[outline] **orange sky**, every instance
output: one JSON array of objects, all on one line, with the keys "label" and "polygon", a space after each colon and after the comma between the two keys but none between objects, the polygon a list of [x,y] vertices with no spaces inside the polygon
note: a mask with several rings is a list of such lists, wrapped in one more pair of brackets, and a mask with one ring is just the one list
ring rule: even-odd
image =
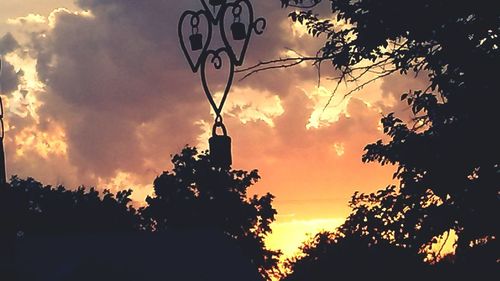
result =
[{"label": "orange sky", "polygon": [[[24,74],[8,92],[2,92],[6,110],[7,134],[5,142],[9,175],[32,176],[48,184],[63,184],[73,187],[83,184],[113,189],[134,187],[134,199],[140,203],[151,190],[151,184],[155,176],[169,168],[169,155],[178,152],[186,143],[206,149],[206,139],[210,131],[211,115],[196,75],[191,73],[180,52],[174,30],[180,10],[197,7],[198,1],[180,1],[172,5],[172,15],[159,16],[154,12],[160,8],[128,7],[120,1],[110,1],[115,9],[100,6],[95,0],[82,0],[79,6],[68,0],[24,0],[21,6],[17,0],[2,0],[0,4],[0,38],[10,31],[21,47],[3,55],[12,72],[22,70]],[[342,86],[331,106],[322,111],[331,94],[334,82],[324,79],[318,88],[315,68],[306,64],[289,70],[280,70],[256,75],[234,85],[224,112],[226,124],[233,139],[234,167],[240,169],[259,169],[262,179],[250,192],[261,194],[271,191],[276,197],[277,220],[273,226],[274,232],[267,241],[271,247],[282,249],[287,256],[294,253],[307,234],[338,226],[349,213],[347,203],[354,191],[370,192],[391,184],[393,168],[360,162],[364,146],[383,137],[379,122],[382,113],[397,112],[403,119],[409,116],[408,109],[396,102],[402,91],[423,86],[424,81],[393,76],[369,85],[344,102],[341,98],[353,85]],[[322,43],[307,36],[303,27],[291,24],[286,17],[288,11],[280,10],[278,0],[255,4],[256,11],[267,18],[270,27],[262,37],[253,37],[247,63],[289,55],[288,47],[307,55],[313,53]],[[113,12],[124,14],[122,18],[111,17]],[[324,77],[335,74],[327,69]]]}]

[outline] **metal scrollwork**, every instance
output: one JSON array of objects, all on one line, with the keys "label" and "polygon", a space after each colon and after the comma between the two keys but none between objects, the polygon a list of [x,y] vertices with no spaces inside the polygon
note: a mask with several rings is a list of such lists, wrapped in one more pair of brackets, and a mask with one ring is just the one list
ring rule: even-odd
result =
[{"label": "metal scrollwork", "polygon": [[[209,62],[214,64],[216,69],[220,69],[222,65],[220,54],[224,52],[229,56],[231,72],[228,83],[228,93],[231,86],[235,67],[243,64],[250,40],[253,32],[258,35],[261,35],[266,27],[266,20],[263,18],[254,19],[254,13],[252,3],[248,0],[238,0],[230,3],[225,0],[201,0],[204,10],[194,11],[185,11],[181,16],[178,28],[179,38],[182,50],[193,72],[197,73],[200,68],[204,69]],[[209,49],[213,36],[213,31],[216,30],[216,26],[219,26],[220,35],[222,39],[224,46],[215,50]],[[232,17],[231,33],[233,41],[242,41],[243,43],[241,50],[236,50],[231,43],[225,25],[227,17]],[[191,33],[189,37],[190,50],[188,50],[186,37],[183,32],[184,23],[188,19],[191,27]],[[200,27],[202,17],[207,24],[208,33],[202,35]],[[206,85],[207,78],[204,71],[201,74],[202,83],[206,92],[207,88]],[[248,22],[242,22],[242,13],[247,11]],[[213,102],[210,102],[216,113],[220,113],[219,106],[214,106]],[[207,60],[209,56],[213,56],[210,62]],[[207,96],[211,95],[208,90]],[[221,66],[215,65],[216,62]]]},{"label": "metal scrollwork", "polygon": [[[230,91],[234,77],[235,68],[243,64],[252,34],[262,35],[267,25],[265,18],[254,19],[254,10],[250,0],[200,0],[204,9],[197,11],[185,11],[179,19],[178,32],[181,48],[193,72],[197,73],[201,68],[201,83],[208,100],[216,115],[213,136],[210,141],[211,146],[214,137],[226,137],[230,139],[227,135],[227,131],[222,121],[222,110]],[[216,103],[208,85],[206,69],[208,64],[212,64],[216,71],[228,66],[229,73],[223,95],[219,104]],[[223,46],[215,49],[209,49],[216,30],[220,32]],[[217,136],[215,132],[215,128],[223,128],[224,136]],[[229,60],[227,65],[221,55],[227,56]],[[226,27],[226,23],[231,23],[229,31]],[[190,29],[185,27],[188,19]],[[185,32],[191,32],[188,36],[184,35]],[[204,27],[208,33],[202,33]],[[232,163],[226,159],[225,163]],[[186,47],[189,43],[190,48]]]},{"label": "metal scrollwork", "polygon": [[[201,17],[204,17],[207,22],[209,21],[210,17],[206,11],[201,10],[197,12],[189,11],[184,12],[181,17],[178,29],[178,35],[180,39],[181,48],[193,72],[197,72],[200,66],[204,61],[204,56],[205,56],[212,39],[212,24],[207,24],[208,32],[204,41],[203,36],[200,32],[199,27]],[[191,30],[192,34],[190,35],[189,39],[191,46],[191,52],[187,49],[185,37],[183,33],[183,23],[188,17],[192,17],[188,20],[190,20]],[[201,43],[201,48],[197,48],[199,47],[198,43]]]},{"label": "metal scrollwork", "polygon": [[[216,118],[218,118],[222,115],[222,111],[223,107],[228,95],[231,88],[234,77],[234,64],[229,62],[229,76],[227,80],[223,95],[219,105],[217,105],[209,88],[207,78],[206,72],[206,68],[207,64],[203,63],[201,67],[201,78],[203,89],[208,99],[211,106],[216,114]],[[223,61],[221,57],[222,52],[227,54],[226,48],[221,48],[215,51],[210,50],[206,52],[205,63],[210,56],[213,56],[209,61],[213,64],[215,69],[221,69],[223,66]]]}]

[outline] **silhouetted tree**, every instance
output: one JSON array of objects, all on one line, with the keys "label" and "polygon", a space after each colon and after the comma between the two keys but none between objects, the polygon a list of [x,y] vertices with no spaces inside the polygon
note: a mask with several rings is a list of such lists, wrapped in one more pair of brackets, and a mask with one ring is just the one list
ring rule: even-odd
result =
[{"label": "silhouetted tree", "polygon": [[[326,42],[316,56],[283,59],[261,63],[247,70],[249,75],[267,69],[309,60],[318,65],[328,60],[340,74],[337,82],[359,82],[348,95],[374,81],[394,73],[428,74],[429,87],[404,93],[401,98],[412,109],[413,121],[405,122],[391,113],[382,119],[384,131],[390,139],[386,143],[381,140],[367,146],[363,161],[397,165],[394,176],[399,182],[399,186],[391,186],[372,194],[355,194],[351,203],[353,211],[346,222],[328,242],[339,250],[346,241],[359,238],[370,246],[387,244],[402,249],[410,249],[416,254],[423,254],[439,235],[454,231],[458,234],[457,248],[453,263],[468,267],[493,267],[497,276],[499,267],[499,232],[498,215],[500,211],[500,143],[498,108],[500,100],[498,70],[500,63],[500,13],[494,1],[477,1],[473,3],[465,1],[437,0],[418,1],[330,0],[331,6],[336,20],[322,19],[310,10],[290,13],[291,20],[306,24],[312,36],[325,36]],[[312,243],[317,248],[303,259],[299,259],[290,267],[297,272],[307,270],[313,266],[299,268],[304,260],[320,263],[319,258],[326,259],[320,248],[324,243]],[[302,5],[308,1],[280,0],[283,5]],[[333,261],[338,253],[329,252]]]},{"label": "silhouetted tree", "polygon": [[141,215],[148,221],[147,228],[153,231],[163,231],[169,228],[174,228],[178,227],[213,228],[221,230],[237,241],[243,251],[260,270],[261,274],[266,278],[270,276],[268,272],[276,269],[279,253],[265,248],[264,239],[271,231],[270,225],[275,219],[276,210],[272,206],[273,195],[267,194],[261,197],[256,196],[248,197],[246,190],[260,179],[256,169],[250,172],[235,170],[227,170],[219,168],[214,168],[207,153],[199,153],[196,148],[185,147],[181,153],[172,157],[173,169],[162,174],[154,182],[155,195],[146,199],[148,206],[141,210]]},{"label": "silhouetted tree", "polygon": [[314,281],[339,280],[402,280],[410,274],[413,280],[425,277],[428,270],[421,259],[412,250],[394,246],[385,241],[375,244],[366,236],[353,234],[345,235],[339,231],[333,232],[322,232],[317,234],[309,241],[303,244],[300,255],[290,259],[285,263],[288,271],[292,273],[282,279],[288,281],[316,280]]},{"label": "silhouetted tree", "polygon": [[27,235],[80,233],[103,232],[116,232],[133,231],[139,229],[139,221],[135,209],[129,205],[130,201],[131,190],[119,191],[115,197],[108,189],[104,191],[102,196],[93,188],[87,190],[83,187],[73,190],[68,190],[62,186],[55,187],[45,186],[31,178],[23,179],[14,176],[6,187],[0,189],[0,218],[2,234],[18,236]]},{"label": "silhouetted tree", "polygon": [[[87,190],[83,187],[73,191],[62,187],[45,186],[31,178],[23,180],[14,175],[8,184],[0,187],[0,273],[3,277],[8,270],[12,275],[12,261],[16,240],[43,235],[50,235],[120,234],[138,232],[160,232],[172,228],[213,229],[221,231],[236,241],[246,256],[259,270],[264,277],[269,278],[277,268],[279,253],[265,248],[264,239],[271,231],[270,225],[275,219],[276,210],[271,207],[274,196],[270,195],[247,197],[247,189],[261,178],[256,170],[250,172],[213,168],[206,153],[199,154],[196,149],[186,147],[180,154],[173,156],[174,170],[162,174],[154,182],[155,196],[146,198],[147,206],[137,211],[130,203],[131,190],[119,191],[116,196],[106,189],[101,196],[94,188]],[[98,269],[91,272],[102,272]]]},{"label": "silhouetted tree", "polygon": [[86,190],[82,186],[75,191],[67,190],[62,185],[55,188],[51,186],[45,186],[31,178],[23,179],[13,176],[9,183],[0,187],[0,280],[14,280],[13,263],[15,254],[14,246],[17,240],[26,237],[33,237],[43,235],[65,235],[70,234],[77,235],[95,233],[124,233],[140,230],[140,220],[135,209],[129,205],[131,190],[119,191],[115,197],[109,190],[105,190],[102,196],[93,188]]}]

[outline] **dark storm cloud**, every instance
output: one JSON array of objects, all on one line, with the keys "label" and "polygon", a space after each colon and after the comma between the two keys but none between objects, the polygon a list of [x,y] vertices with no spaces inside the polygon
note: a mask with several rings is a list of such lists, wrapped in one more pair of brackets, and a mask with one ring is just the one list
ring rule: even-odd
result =
[{"label": "dark storm cloud", "polygon": [[19,84],[19,80],[22,75],[22,72],[16,72],[13,66],[7,62],[3,61],[1,66],[0,81],[0,87],[1,93],[6,95],[16,90],[17,90]]},{"label": "dark storm cloud", "polygon": [[0,38],[0,55],[4,55],[8,53],[13,51],[19,47],[19,45],[15,38],[13,37],[11,33],[7,33]]},{"label": "dark storm cloud", "polygon": [[[17,89],[19,82],[20,77],[22,76],[22,72],[17,73],[12,65],[4,60],[1,61],[0,80],[0,89],[3,94],[8,94]],[[19,48],[19,44],[11,34],[7,33],[2,37],[0,39],[0,61],[2,58],[2,56],[14,51]]]},{"label": "dark storm cloud", "polygon": [[[83,177],[89,174],[105,178],[112,176],[117,169],[140,174],[146,170],[141,159],[151,157],[165,164],[174,146],[180,146],[172,142],[173,136],[182,135],[187,137],[186,142],[193,141],[199,130],[192,123],[208,114],[202,110],[202,96],[195,95],[197,83],[190,82],[194,77],[186,71],[185,64],[180,56],[172,27],[168,29],[169,19],[175,17],[163,1],[105,1],[99,2],[83,1],[81,5],[92,12],[93,17],[59,11],[54,29],[45,37],[40,37],[38,68],[39,75],[47,85],[48,92],[43,99],[45,106],[40,110],[43,117],[51,117],[64,125],[68,142],[68,150],[70,161],[81,170]],[[164,146],[158,151],[153,151],[141,144],[138,129],[142,126],[148,127],[164,117],[169,116],[179,126],[168,132],[164,130],[167,126],[157,126],[152,130],[158,130],[157,139],[148,141],[161,142]],[[138,2],[150,2],[151,5],[139,5]]]}]

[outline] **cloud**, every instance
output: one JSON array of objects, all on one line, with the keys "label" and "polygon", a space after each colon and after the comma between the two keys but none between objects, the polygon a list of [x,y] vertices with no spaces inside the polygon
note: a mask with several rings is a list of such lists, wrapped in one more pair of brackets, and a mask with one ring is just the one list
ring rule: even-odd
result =
[{"label": "cloud", "polygon": [[11,52],[15,50],[19,47],[19,45],[15,38],[13,37],[11,33],[7,33],[0,38],[0,55],[4,55]]},{"label": "cloud", "polygon": [[[14,68],[11,64],[6,61],[1,61],[0,79],[0,92],[5,95],[12,93],[12,92],[18,88],[19,83],[22,76],[22,72],[16,72]],[[0,59],[1,60],[1,56]]]},{"label": "cloud", "polygon": [[336,143],[333,145],[333,149],[334,148],[336,152],[339,157],[345,154],[345,148],[344,143]]},{"label": "cloud", "polygon": [[12,92],[17,89],[20,79],[22,75],[22,72],[16,72],[12,64],[11,64],[4,59],[3,56],[14,51],[20,47],[18,43],[10,32],[0,38],[0,92],[4,95],[10,94]]},{"label": "cloud", "polygon": [[233,91],[231,93],[231,98],[225,107],[224,113],[229,116],[237,118],[241,123],[245,124],[252,121],[262,121],[274,128],[274,119],[284,113],[284,109],[282,106],[280,97],[267,91],[257,91],[249,87],[245,88],[234,87]]},{"label": "cloud", "polygon": [[37,24],[44,24],[48,21],[47,20],[44,16],[38,14],[34,14],[30,13],[29,15],[21,17],[13,18],[7,20],[7,23],[13,25],[18,25]]},{"label": "cloud", "polygon": [[[39,114],[62,122],[67,134],[69,161],[81,171],[82,176],[89,178],[112,177],[118,170],[142,175],[147,168],[142,160],[152,157],[164,163],[168,160],[168,155],[194,139],[199,129],[190,125],[208,115],[208,109],[204,113],[200,110],[204,102],[201,95],[189,94],[197,91],[197,83],[189,83],[193,76],[178,66],[186,66],[178,53],[171,54],[173,46],[177,52],[175,37],[166,38],[160,26],[165,26],[165,17],[153,16],[157,11],[155,7],[142,5],[137,12],[133,4],[127,6],[120,1],[106,6],[96,3],[92,8],[93,17],[83,16],[60,9],[52,15],[56,23],[52,31],[39,39],[39,58],[38,73],[47,86],[47,94],[41,99],[45,105]],[[157,27],[157,33],[152,37],[148,26]],[[148,146],[142,142],[156,142],[165,146]],[[189,138],[175,141],[176,136],[187,136]],[[142,12],[143,23],[135,21]],[[118,10],[122,14],[119,20],[114,19]]]},{"label": "cloud", "polygon": [[[111,178],[119,172],[135,174],[144,181],[152,179],[153,175],[147,171],[159,170],[168,163],[168,155],[177,152],[184,144],[195,144],[204,129],[194,124],[203,120],[210,122],[210,110],[201,89],[198,76],[189,72],[187,65],[180,51],[176,31],[178,17],[184,9],[200,7],[198,2],[144,1],[78,1],[80,7],[88,12],[76,13],[63,9],[56,10],[49,16],[53,26],[48,32],[35,36],[32,44],[38,60],[37,66],[38,76],[46,87],[46,92],[38,96],[42,105],[38,111],[42,123],[46,120],[53,120],[65,130],[68,160],[79,172],[79,177],[95,185],[97,178]],[[251,79],[234,88],[227,110],[229,118],[234,118],[239,124],[259,120],[271,126],[274,118],[284,112],[280,105],[280,96],[286,96],[292,86],[286,82],[288,77],[303,74],[282,72],[260,77],[258,83]],[[247,60],[254,61],[263,56],[272,57],[280,52],[285,42],[290,42],[285,33],[265,41],[255,38]],[[288,20],[282,16],[284,12],[273,5],[271,16],[267,15],[269,22]],[[269,32],[282,26],[271,27]],[[309,69],[311,78],[315,73]],[[220,82],[216,78],[215,87]],[[243,90],[247,95],[238,92]]]},{"label": "cloud", "polygon": [[[31,43],[26,45],[28,60],[35,59],[37,63],[12,62],[17,66],[37,73],[29,80],[39,80],[41,87],[25,87],[26,94],[18,93],[20,100],[36,100],[29,114],[21,110],[9,119],[12,128],[6,141],[9,171],[25,176],[31,175],[50,183],[65,183],[73,187],[80,184],[116,187],[127,182],[137,187],[136,201],[143,200],[154,177],[170,167],[170,155],[179,152],[185,144],[206,146],[213,118],[197,74],[191,73],[180,49],[177,36],[177,20],[184,9],[201,9],[199,1],[166,1],[79,0],[80,13],[58,8],[49,15],[47,30],[33,33]],[[300,218],[313,218],[321,214],[330,217],[344,216],[348,211],[345,203],[355,189],[367,190],[378,188],[390,178],[388,170],[362,164],[360,160],[364,146],[380,137],[381,132],[377,129],[380,117],[381,82],[372,85],[339,105],[343,91],[325,111],[322,110],[330,96],[331,85],[325,81],[318,90],[316,69],[306,63],[306,67],[264,72],[239,82],[242,74],[237,75],[225,109],[225,121],[232,139],[235,167],[246,169],[260,168],[264,180],[253,191],[260,193],[270,191],[282,199],[308,198],[320,194],[338,201],[321,204],[312,201],[301,207]],[[262,60],[278,58],[289,48],[305,54],[314,54],[324,39],[314,39],[298,32],[286,16],[288,12],[273,1],[254,1],[255,14],[267,18],[268,28],[263,36],[253,36],[247,56],[246,66]],[[215,77],[211,83],[216,93],[223,86],[221,77]],[[280,211],[286,213],[296,206],[282,203]],[[334,70],[324,69],[324,75],[333,74]]]}]

